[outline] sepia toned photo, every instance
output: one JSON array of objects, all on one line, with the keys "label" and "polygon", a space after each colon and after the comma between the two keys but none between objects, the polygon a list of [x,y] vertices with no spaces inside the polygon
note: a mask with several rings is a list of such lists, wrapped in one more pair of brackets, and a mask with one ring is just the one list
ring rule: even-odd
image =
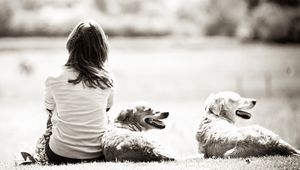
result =
[{"label": "sepia toned photo", "polygon": [[0,145],[2,152],[0,156],[0,169],[18,169],[22,170],[55,169],[73,170],[112,169],[130,170],[135,169],[158,170],[175,169],[300,169],[300,0],[294,0],[43,0],[0,0],[0,116]]}]

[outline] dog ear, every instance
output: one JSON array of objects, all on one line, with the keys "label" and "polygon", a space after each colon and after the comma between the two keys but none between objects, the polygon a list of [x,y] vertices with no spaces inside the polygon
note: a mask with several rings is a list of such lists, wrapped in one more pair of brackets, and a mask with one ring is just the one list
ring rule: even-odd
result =
[{"label": "dog ear", "polygon": [[206,100],[205,103],[205,111],[209,112],[210,110],[210,109],[215,101],[215,96],[214,98],[215,94],[213,93],[212,92]]},{"label": "dog ear", "polygon": [[210,94],[210,95],[207,99],[205,103],[205,111],[208,112],[212,113],[216,115],[220,115],[220,114],[223,109],[225,102],[224,100],[216,97],[215,94]]},{"label": "dog ear", "polygon": [[216,101],[217,105],[215,111],[216,113],[214,114],[219,115],[224,111],[223,107],[224,108],[225,103],[224,99],[217,99],[217,103]]},{"label": "dog ear", "polygon": [[152,109],[149,107],[145,107],[143,111],[148,112],[150,112]]},{"label": "dog ear", "polygon": [[127,110],[122,110],[119,114],[115,121],[117,122],[121,122],[127,120],[125,119],[130,119],[128,118],[132,115],[130,114],[133,114],[134,110],[132,109],[125,109]]}]

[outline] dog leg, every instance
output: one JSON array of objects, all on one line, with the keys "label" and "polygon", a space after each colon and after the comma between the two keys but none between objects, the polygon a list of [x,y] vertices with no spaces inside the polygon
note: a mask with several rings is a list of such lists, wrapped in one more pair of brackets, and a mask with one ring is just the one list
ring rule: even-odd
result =
[{"label": "dog leg", "polygon": [[290,156],[288,155],[296,156],[300,156],[300,151],[296,149],[289,144],[285,141],[281,139],[280,138],[278,145],[278,146],[275,150],[276,154]]},{"label": "dog leg", "polygon": [[[118,145],[116,149],[117,149],[115,155],[113,155],[117,158],[115,160],[123,162],[124,161],[140,162],[159,161],[174,161],[175,159],[170,156],[162,151],[161,149],[156,146],[149,143],[146,145],[141,145],[137,144],[133,146],[131,145],[126,145],[125,143],[121,143],[123,144]],[[113,160],[107,160],[110,161],[115,161]]]},{"label": "dog leg", "polygon": [[157,156],[160,161],[173,161],[176,159],[173,158],[168,154],[164,152],[159,148],[155,148],[153,151],[153,153]]},{"label": "dog leg", "polygon": [[141,162],[158,161],[174,161],[175,159],[165,155],[153,150],[149,152],[146,152],[142,150],[127,150],[126,148],[126,152],[119,152],[116,156],[115,154],[116,158],[115,161],[119,161],[123,162],[124,161]]},{"label": "dog leg", "polygon": [[226,158],[234,158],[247,157],[251,156],[251,154],[250,156],[251,152],[245,148],[238,147],[234,147],[234,148],[228,150],[224,153],[223,157]]},{"label": "dog leg", "polygon": [[224,158],[236,158],[241,157],[246,158],[244,157],[259,156],[273,155],[292,156],[300,156],[300,151],[294,148],[286,142],[284,140],[280,139],[278,145],[273,146],[269,147],[265,146],[258,146],[250,148],[248,147],[239,147],[237,146],[229,150],[224,153]]},{"label": "dog leg", "polygon": [[232,149],[226,151],[223,156],[225,158],[232,158],[236,157],[236,148],[232,148]]}]

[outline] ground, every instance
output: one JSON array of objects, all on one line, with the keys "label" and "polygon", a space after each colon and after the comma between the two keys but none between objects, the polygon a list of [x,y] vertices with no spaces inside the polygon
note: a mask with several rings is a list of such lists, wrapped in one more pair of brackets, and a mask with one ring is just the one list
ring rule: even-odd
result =
[{"label": "ground", "polygon": [[[122,163],[88,163],[73,165],[51,166],[36,166],[38,165],[30,166],[23,166],[15,168],[21,170],[44,169],[48,169],[55,170],[59,169],[70,170],[79,170],[83,169],[87,170],[98,169],[109,170],[113,169],[132,170],[141,170],[139,169],[152,170],[154,169],[159,170],[169,170],[180,169],[184,170],[189,169],[193,170],[200,169],[206,170],[207,169],[224,170],[239,169],[251,170],[256,169],[270,170],[279,169],[299,169],[300,165],[300,159],[295,157],[265,157],[261,158],[235,159],[192,159],[173,162],[151,163],[132,163],[128,162]],[[11,165],[3,165],[2,168],[5,169],[10,169]]]},{"label": "ground", "polygon": [[[119,38],[110,39],[109,68],[114,73],[116,81],[116,93],[114,106],[109,114],[111,118],[130,103],[137,101],[147,101],[153,104],[157,109],[169,111],[170,115],[166,123],[166,129],[159,131],[150,131],[148,135],[159,141],[178,157],[184,157],[197,153],[197,143],[195,139],[195,133],[198,122],[198,118],[203,111],[204,100],[210,93],[225,90],[235,91],[246,97],[256,98],[258,102],[256,107],[252,111],[252,118],[248,120],[237,119],[237,126],[246,126],[252,124],[258,124],[272,130],[296,148],[300,148],[300,112],[300,50],[299,45],[287,45],[252,43],[242,43],[232,39],[220,38],[207,39],[203,38],[188,39],[178,37],[157,39],[147,38],[137,38],[133,39]],[[21,151],[32,151],[37,138],[45,131],[46,115],[43,110],[43,92],[45,78],[66,62],[65,38],[4,38],[0,39],[0,130],[0,144],[2,152],[0,156],[0,169],[12,169],[15,154]],[[251,158],[249,164],[243,159],[224,160],[202,159],[182,161],[170,163],[131,164],[133,163],[119,164],[105,163],[74,165],[62,168],[82,169],[83,168],[92,169],[96,167],[118,169],[122,168],[135,169],[142,167],[148,169],[199,169],[220,169],[226,167],[233,169],[271,169],[275,167],[279,169],[300,167],[298,158],[268,157],[270,158]],[[21,167],[29,169],[33,167]],[[36,169],[42,168],[37,166]]]}]

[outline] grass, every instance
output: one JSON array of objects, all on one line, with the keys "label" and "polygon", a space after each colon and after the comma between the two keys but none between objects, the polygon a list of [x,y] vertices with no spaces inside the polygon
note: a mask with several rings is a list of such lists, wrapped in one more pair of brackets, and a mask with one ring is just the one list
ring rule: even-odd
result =
[{"label": "grass", "polygon": [[[300,148],[300,103],[300,49],[298,45],[243,44],[231,39],[216,38],[212,39],[195,39],[173,38],[155,39],[147,38],[125,39],[109,39],[111,45],[109,57],[109,65],[116,78],[116,100],[114,106],[109,114],[111,118],[121,109],[132,102],[142,100],[148,101],[158,108],[170,112],[166,129],[159,131],[151,131],[147,134],[160,142],[179,157],[183,157],[195,154],[197,150],[197,143],[194,137],[198,122],[198,118],[202,111],[205,98],[212,92],[227,90],[236,91],[244,96],[256,98],[259,102],[252,112],[254,116],[249,120],[237,119],[237,126],[243,126],[254,124],[258,124],[272,130],[296,148]],[[20,151],[32,151],[36,141],[45,129],[46,115],[43,111],[43,95],[44,81],[53,69],[57,68],[64,64],[67,58],[65,47],[65,38],[6,38],[0,40],[0,140],[0,144],[2,151],[0,158],[0,169],[13,169],[14,154]],[[224,160],[220,159],[201,159],[162,163],[133,164],[129,163],[107,163],[85,164],[56,167],[25,166],[18,168],[32,169],[48,168],[75,169],[93,169],[97,167],[105,169],[138,169],[142,167],[146,169],[220,169],[226,167],[233,169],[270,169],[299,168],[299,158],[268,157],[266,158],[250,158],[251,163],[247,164],[243,159]],[[24,70],[24,65],[32,71]]]},{"label": "grass", "polygon": [[[172,162],[165,162],[159,163],[155,162],[149,163],[133,163],[129,162],[121,163],[114,163],[110,162],[106,163],[93,163],[73,164],[57,166],[40,166],[36,165],[16,167],[16,169],[24,170],[39,169],[49,169],[54,170],[58,169],[71,170],[79,170],[83,169],[87,170],[94,169],[100,169],[109,170],[113,169],[132,170],[137,170],[141,169],[150,170],[156,169],[158,170],[189,169],[213,169],[218,170],[229,169],[250,169],[248,170],[257,169],[262,169],[266,170],[271,169],[299,169],[300,165],[300,158],[296,157],[282,157],[276,156],[278,157],[248,158],[250,159],[194,159],[184,160]],[[3,165],[2,168],[5,169],[9,169],[12,167],[9,165]]]}]

